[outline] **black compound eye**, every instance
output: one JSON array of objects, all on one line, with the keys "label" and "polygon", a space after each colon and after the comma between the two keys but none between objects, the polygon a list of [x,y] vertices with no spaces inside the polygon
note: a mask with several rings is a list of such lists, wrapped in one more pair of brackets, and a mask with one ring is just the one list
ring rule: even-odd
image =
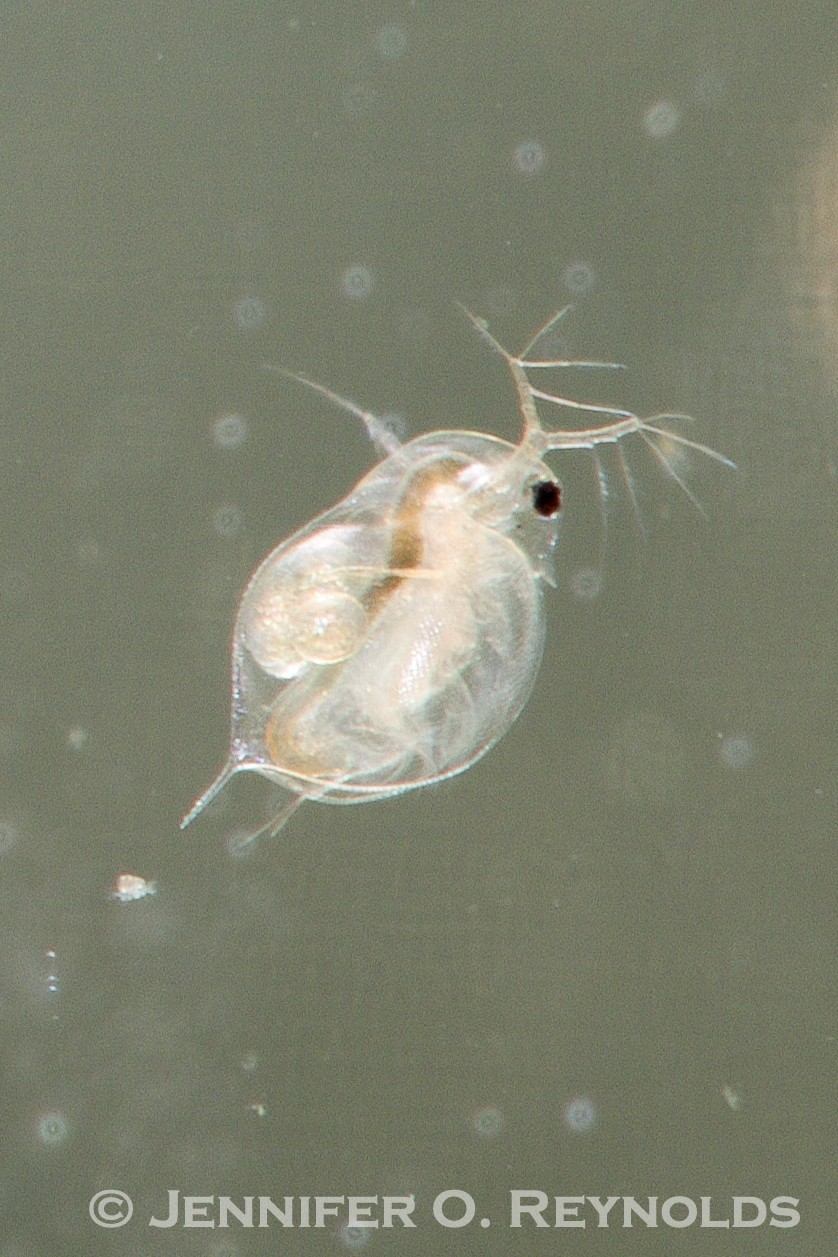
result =
[{"label": "black compound eye", "polygon": [[561,492],[560,487],[555,481],[543,480],[535,483],[531,488],[534,509],[538,515],[545,519],[555,518],[561,510]]}]

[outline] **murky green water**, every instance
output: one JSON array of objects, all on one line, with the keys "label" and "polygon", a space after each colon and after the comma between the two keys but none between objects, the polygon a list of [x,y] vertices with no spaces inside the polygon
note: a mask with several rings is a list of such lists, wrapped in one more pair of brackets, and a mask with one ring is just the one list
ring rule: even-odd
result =
[{"label": "murky green water", "polygon": [[[598,1217],[590,1201],[578,1207],[588,1229],[509,1228],[511,1191],[557,1196],[658,1198],[659,1225],[624,1227],[621,1199],[597,1240],[643,1252],[738,1252],[743,1230],[676,1223],[700,1197],[712,1197],[711,1219],[735,1221],[734,1196],[759,1197],[769,1214],[748,1236],[763,1254],[832,1252],[834,1185],[828,1178],[834,981],[836,407],[838,403],[838,70],[832,5],[700,6],[611,4],[13,6],[5,21],[2,249],[3,686],[0,695],[0,948],[3,1150],[0,1162],[0,1256],[190,1253],[221,1257],[280,1251],[548,1252],[583,1243]],[[269,786],[244,780],[182,836],[176,822],[226,755],[228,642],[240,588],[262,553],[345,493],[372,461],[360,424],[294,384],[260,370],[266,360],[305,372],[377,411],[402,413],[408,433],[454,426],[514,434],[515,397],[500,365],[453,306],[463,300],[512,348],[556,308],[573,300],[559,352],[626,362],[630,371],[568,382],[588,399],[696,415],[691,434],[737,460],[738,473],[692,457],[677,465],[705,510],[702,517],[644,449],[631,450],[641,529],[618,460],[607,459],[606,525],[588,456],[558,457],[566,514],[541,679],[521,720],[486,760],[447,785],[366,807],[305,806],[278,840],[236,852],[236,833],[265,819]],[[169,1191],[210,1198],[204,1220],[219,1222],[219,1198],[415,1194],[415,1227],[351,1228],[345,1206],[322,1227],[148,1226],[168,1213]],[[96,1228],[87,1202],[105,1188],[129,1193],[135,1214],[125,1227]],[[431,1212],[441,1191],[472,1194],[475,1222],[447,1230]],[[123,904],[108,897],[121,873],[155,882],[157,895]],[[798,1227],[769,1226],[777,1196],[800,1198]]]}]

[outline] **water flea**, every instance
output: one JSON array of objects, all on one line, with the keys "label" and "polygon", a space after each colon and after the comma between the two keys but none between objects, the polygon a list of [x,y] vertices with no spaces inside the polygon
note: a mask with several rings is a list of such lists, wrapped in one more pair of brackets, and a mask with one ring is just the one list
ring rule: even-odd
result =
[{"label": "water flea", "polygon": [[[615,363],[555,361],[543,348],[568,311],[564,308],[548,319],[517,354],[506,350],[480,318],[464,310],[478,336],[506,363],[517,393],[522,432],[514,442],[480,431],[441,429],[402,442],[391,423],[308,377],[278,365],[267,367],[363,422],[379,459],[342,500],[283,540],[261,561],[242,595],[233,631],[229,754],[219,774],[181,820],[184,828],[241,772],[257,773],[285,791],[285,802],[261,830],[230,837],[228,851],[244,855],[260,832],[277,833],[306,799],[326,803],[364,803],[393,797],[464,773],[510,729],[529,698],[542,659],[546,625],[544,593],[555,581],[553,559],[559,536],[560,480],[549,459],[554,452],[586,451],[600,472],[599,449],[616,446],[627,491],[636,505],[630,451],[651,459],[696,503],[674,463],[683,447],[730,466],[729,460],[679,431],[684,416],[663,413],[644,419],[629,410],[565,397],[549,379],[566,366],[613,370]],[[679,796],[685,771],[685,750],[677,730],[657,715],[630,712],[612,732],[605,773],[610,785],[631,803],[664,805]],[[351,293],[366,294],[373,280],[368,268],[357,264],[343,274]],[[551,425],[566,411],[578,421],[567,427]]]}]

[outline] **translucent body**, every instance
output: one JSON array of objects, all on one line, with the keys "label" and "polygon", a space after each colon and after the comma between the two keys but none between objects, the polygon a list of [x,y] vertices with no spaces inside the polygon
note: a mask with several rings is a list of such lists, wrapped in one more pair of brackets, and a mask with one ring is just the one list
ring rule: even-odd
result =
[{"label": "translucent body", "polygon": [[[186,826],[237,771],[254,770],[291,792],[291,803],[265,828],[278,829],[303,799],[342,803],[381,799],[455,775],[469,767],[505,734],[527,701],[537,674],[544,646],[543,582],[551,579],[550,558],[558,536],[560,487],[543,454],[558,448],[591,449],[638,433],[680,484],[665,442],[720,456],[655,423],[622,411],[574,402],[533,388],[527,370],[571,364],[527,357],[555,319],[517,356],[508,355],[475,319],[476,326],[510,365],[525,428],[519,445],[482,433],[441,430],[401,444],[376,418],[318,385],[311,386],[361,417],[385,456],[341,502],[278,545],[256,569],[241,599],[232,644],[232,725],[229,757],[223,771],[182,821]],[[535,408],[535,398],[610,417],[609,423],[587,430],[544,430]]]}]

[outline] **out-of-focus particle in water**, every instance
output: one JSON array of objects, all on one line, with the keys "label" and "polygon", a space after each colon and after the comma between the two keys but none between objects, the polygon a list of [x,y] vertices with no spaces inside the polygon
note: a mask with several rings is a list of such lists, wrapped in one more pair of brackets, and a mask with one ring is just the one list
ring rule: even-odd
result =
[{"label": "out-of-focus particle in water", "polygon": [[238,413],[225,413],[214,420],[211,431],[213,441],[220,449],[234,449],[240,447],[247,438],[249,424],[246,418]]},{"label": "out-of-focus particle in water", "polygon": [[568,1129],[575,1134],[588,1134],[597,1126],[598,1116],[596,1107],[592,1099],[584,1094],[572,1098],[565,1105],[563,1111],[563,1120]]},{"label": "out-of-focus particle in water", "polygon": [[406,309],[397,320],[397,329],[399,338],[407,343],[413,351],[421,347],[429,338],[433,330],[433,322],[426,309]]},{"label": "out-of-focus particle in water", "polygon": [[253,1100],[246,1103],[246,1110],[261,1119],[265,1117],[268,1111],[266,1106],[261,1100]]},{"label": "out-of-focus particle in water", "polygon": [[500,1133],[504,1124],[504,1118],[502,1112],[495,1106],[488,1105],[480,1108],[473,1114],[470,1123],[475,1133],[482,1138],[496,1138]]},{"label": "out-of-focus particle in water", "polygon": [[242,1251],[238,1243],[228,1238],[224,1238],[211,1241],[206,1248],[200,1250],[204,1257],[242,1257]]},{"label": "out-of-focus particle in water", "polygon": [[692,85],[692,95],[697,104],[707,107],[713,107],[722,103],[728,92],[728,82],[725,75],[718,66],[709,66],[697,72]]},{"label": "out-of-focus particle in water", "polygon": [[563,269],[562,278],[565,288],[574,296],[583,298],[590,296],[596,286],[596,274],[592,266],[584,260],[577,260],[570,263]]},{"label": "out-of-focus particle in water", "polygon": [[47,987],[47,992],[49,996],[57,995],[59,990],[59,982],[57,970],[58,966],[58,955],[55,948],[49,947],[45,950],[45,956],[47,967],[46,983]]},{"label": "out-of-focus particle in water", "polygon": [[13,607],[26,603],[30,597],[32,586],[32,577],[30,572],[20,567],[14,567],[10,566],[0,571],[0,598],[8,605]]},{"label": "out-of-focus particle in water", "polygon": [[342,1245],[350,1251],[357,1251],[365,1247],[370,1241],[372,1237],[372,1229],[351,1224],[343,1220],[339,1225],[337,1231],[337,1236]]},{"label": "out-of-focus particle in water", "polygon": [[242,513],[234,503],[225,503],[216,508],[212,516],[212,523],[213,529],[219,537],[226,539],[234,538],[241,533],[244,525]]},{"label": "out-of-focus particle in water", "polygon": [[68,749],[78,753],[86,747],[89,739],[89,731],[82,726],[77,725],[72,727],[68,730],[66,740]]},{"label": "out-of-focus particle in water", "polygon": [[[806,359],[818,361],[834,391],[838,378],[838,212],[838,80],[832,79],[813,87],[813,100],[807,104],[794,140],[795,171],[775,195],[772,217],[779,233],[771,244],[776,269],[781,268],[787,290],[788,309],[796,342]],[[836,480],[836,451],[833,391],[827,411],[817,411],[805,433],[795,429],[795,445],[806,451],[807,494],[814,478],[827,482],[830,489]],[[789,362],[779,362],[778,369],[789,374]]]},{"label": "out-of-focus particle in water", "polygon": [[38,1119],[36,1129],[38,1139],[45,1145],[51,1147],[57,1147],[64,1143],[67,1138],[69,1131],[67,1121],[59,1111],[50,1111],[45,1113]]},{"label": "out-of-focus particle in water", "polygon": [[267,244],[268,234],[266,226],[261,222],[250,220],[245,220],[237,224],[235,231],[236,242],[241,252],[248,255],[256,252]]},{"label": "out-of-focus particle in water", "polygon": [[[501,319],[510,317],[517,313],[520,305],[518,294],[511,285],[500,283],[490,288],[485,295],[485,304],[489,314],[494,319]],[[541,341],[539,341],[539,349],[541,346]]]},{"label": "out-of-focus particle in water", "polygon": [[121,873],[116,876],[109,897],[122,904],[138,901],[156,894],[157,890],[156,882],[147,880],[139,875],[126,873]]},{"label": "out-of-focus particle in water", "polygon": [[257,1053],[253,1051],[245,1051],[242,1055],[239,1061],[239,1065],[243,1072],[250,1074],[255,1072],[259,1064],[259,1059]]},{"label": "out-of-focus particle in water", "polygon": [[579,567],[572,575],[570,579],[571,594],[581,602],[593,602],[601,594],[603,587],[603,573],[594,567]]},{"label": "out-of-focus particle in water", "polygon": [[727,735],[720,738],[719,755],[724,764],[733,769],[740,769],[749,766],[755,757],[756,749],[751,739],[744,735]]},{"label": "out-of-focus particle in water", "polygon": [[363,264],[357,263],[351,265],[344,270],[341,276],[341,287],[344,293],[351,301],[362,301],[369,297],[373,289],[375,281],[371,269]]},{"label": "out-of-focus particle in water", "polygon": [[226,1238],[213,1241],[206,1250],[206,1257],[241,1257],[241,1251],[239,1245],[231,1239]]},{"label": "out-of-focus particle in water", "polygon": [[345,114],[351,117],[360,117],[370,111],[377,103],[378,95],[374,87],[365,80],[348,85],[342,92],[342,107]]},{"label": "out-of-focus particle in water", "polygon": [[516,145],[513,151],[512,160],[514,171],[525,178],[531,178],[540,173],[547,163],[547,154],[543,146],[537,139],[528,138]]},{"label": "out-of-focus particle in water", "polygon": [[267,317],[267,309],[263,300],[259,296],[252,295],[243,297],[234,305],[234,320],[240,329],[247,332],[257,330],[263,326]]},{"label": "out-of-focus particle in water", "polygon": [[9,818],[0,818],[0,856],[6,855],[17,846],[20,838],[20,830],[15,821]]},{"label": "out-of-focus particle in water", "polygon": [[726,1083],[722,1086],[721,1091],[722,1096],[725,1102],[732,1112],[736,1112],[740,1109],[742,1101],[741,1094],[730,1085]]},{"label": "out-of-focus particle in water", "polygon": [[655,102],[647,108],[643,115],[642,124],[644,131],[649,138],[656,140],[665,139],[671,136],[679,127],[681,120],[681,112],[679,108],[673,101],[663,99]]},{"label": "out-of-focus particle in water", "polygon": [[621,717],[612,728],[605,760],[605,780],[611,791],[632,806],[664,808],[677,800],[682,790],[686,771],[686,755],[682,739],[677,729],[667,720],[654,712],[632,711]]},{"label": "out-of-focus particle in water", "polygon": [[100,557],[100,548],[98,540],[91,536],[85,536],[78,541],[76,547],[76,554],[78,563],[80,567],[87,569],[95,567]]},{"label": "out-of-focus particle in water", "polygon": [[594,601],[601,594],[604,582],[602,572],[594,567],[587,566],[578,568],[572,575],[570,579],[571,594],[580,601],[587,602]]},{"label": "out-of-focus particle in water", "polygon": [[406,30],[400,23],[387,23],[376,31],[374,37],[374,46],[379,56],[384,60],[393,61],[401,59],[407,50],[408,42],[408,35]]}]

